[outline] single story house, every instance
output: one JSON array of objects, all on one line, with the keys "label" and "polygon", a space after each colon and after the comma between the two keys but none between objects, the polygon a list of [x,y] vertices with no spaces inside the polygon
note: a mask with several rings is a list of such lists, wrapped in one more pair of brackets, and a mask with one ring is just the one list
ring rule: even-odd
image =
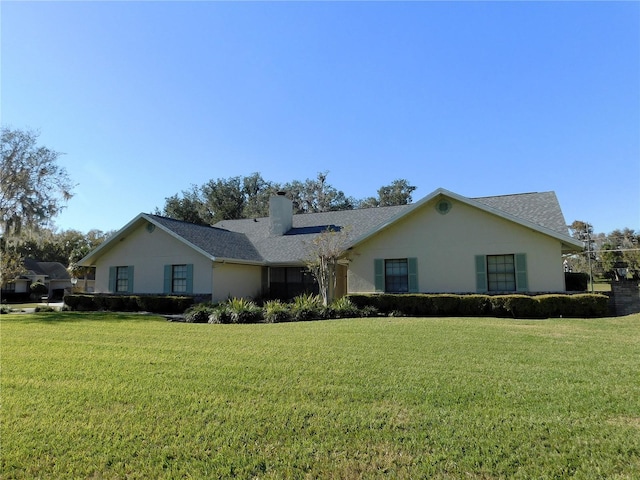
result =
[{"label": "single story house", "polygon": [[582,250],[582,243],[570,236],[555,193],[549,192],[470,198],[442,189],[438,189],[415,203],[406,205],[294,215],[291,201],[283,194],[271,197],[269,217],[221,221],[212,226],[201,226],[154,215],[142,213],[80,261],[80,265],[96,267],[95,292],[155,294],[187,294],[218,301],[233,297],[253,297],[288,298],[317,287],[305,266],[315,237],[328,228],[344,232],[344,253],[337,271],[336,297],[348,293],[405,292],[452,293],[565,292],[562,255]]},{"label": "single story house", "polygon": [[25,273],[2,287],[2,298],[22,297],[27,298],[31,292],[30,288],[32,284],[38,282],[48,286],[48,299],[62,299],[65,291],[69,291],[72,287],[71,278],[65,266],[58,262],[40,262],[30,258],[25,258],[24,263]]}]

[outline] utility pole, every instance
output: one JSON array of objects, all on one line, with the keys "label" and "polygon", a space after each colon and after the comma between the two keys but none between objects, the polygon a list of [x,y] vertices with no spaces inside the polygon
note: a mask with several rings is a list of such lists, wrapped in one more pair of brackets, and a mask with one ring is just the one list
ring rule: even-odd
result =
[{"label": "utility pole", "polygon": [[594,292],[593,279],[592,265],[591,250],[591,230],[592,228],[590,224],[586,223],[585,226],[585,234],[587,241],[587,250],[588,262],[590,281],[590,288],[592,294]]}]

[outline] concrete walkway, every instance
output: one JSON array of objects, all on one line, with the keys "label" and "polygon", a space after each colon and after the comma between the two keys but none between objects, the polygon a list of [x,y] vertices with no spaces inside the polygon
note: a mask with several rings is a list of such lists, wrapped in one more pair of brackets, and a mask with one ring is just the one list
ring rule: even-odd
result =
[{"label": "concrete walkway", "polygon": [[[12,313],[35,313],[35,307],[18,308],[16,305],[15,310],[13,305],[9,304],[7,305],[12,309]],[[49,306],[57,310],[61,310],[65,304],[62,302],[51,302],[49,303],[39,303],[37,307],[45,307]]]}]

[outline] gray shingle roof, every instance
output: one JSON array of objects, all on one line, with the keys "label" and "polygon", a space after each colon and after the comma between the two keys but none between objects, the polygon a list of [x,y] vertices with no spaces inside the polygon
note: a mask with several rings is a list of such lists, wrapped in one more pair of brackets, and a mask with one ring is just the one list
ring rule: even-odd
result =
[{"label": "gray shingle roof", "polygon": [[[154,220],[192,244],[215,257],[278,264],[298,263],[308,256],[309,246],[315,236],[327,226],[346,228],[346,243],[350,243],[368,233],[376,230],[386,223],[410,210],[414,205],[396,206],[293,215],[293,227],[287,234],[280,236],[271,236],[269,217],[237,220],[226,220],[219,222],[212,227],[195,225],[149,214]],[[489,208],[543,227],[563,235],[568,235],[568,230],[558,202],[554,192],[543,192],[475,198],[471,200]]]},{"label": "gray shingle roof", "polygon": [[193,245],[213,256],[219,258],[233,259],[254,262],[262,262],[263,258],[245,234],[214,227],[198,225],[155,215],[148,215],[155,221]]},{"label": "gray shingle roof", "polygon": [[556,196],[554,192],[544,192],[540,193],[530,193],[474,198],[475,201],[517,217],[523,219],[565,235],[568,235],[568,228],[561,210]]},{"label": "gray shingle roof", "polygon": [[30,258],[26,258],[24,261],[25,268],[35,275],[46,275],[52,280],[61,280],[70,279],[70,276],[64,265],[58,262],[39,262]]},{"label": "gray shingle roof", "polygon": [[408,206],[387,207],[314,213],[293,215],[293,228],[286,234],[282,236],[271,236],[269,230],[270,225],[268,217],[254,219],[232,220],[226,220],[216,223],[216,227],[226,229],[245,234],[252,242],[265,260],[270,263],[298,263],[306,258],[309,254],[309,246],[314,237],[324,228],[318,229],[317,227],[335,226],[345,228],[346,240],[348,242],[375,228],[392,218]]}]

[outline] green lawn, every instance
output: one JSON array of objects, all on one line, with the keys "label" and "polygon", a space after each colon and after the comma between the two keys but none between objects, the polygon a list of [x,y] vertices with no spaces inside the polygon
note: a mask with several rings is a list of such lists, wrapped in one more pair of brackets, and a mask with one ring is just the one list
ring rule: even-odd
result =
[{"label": "green lawn", "polygon": [[222,325],[169,323],[157,317],[107,314],[51,313],[1,316],[2,413],[0,478],[142,478],[474,478],[640,478],[640,316],[587,320],[422,319],[412,318],[364,319],[282,324]]}]

